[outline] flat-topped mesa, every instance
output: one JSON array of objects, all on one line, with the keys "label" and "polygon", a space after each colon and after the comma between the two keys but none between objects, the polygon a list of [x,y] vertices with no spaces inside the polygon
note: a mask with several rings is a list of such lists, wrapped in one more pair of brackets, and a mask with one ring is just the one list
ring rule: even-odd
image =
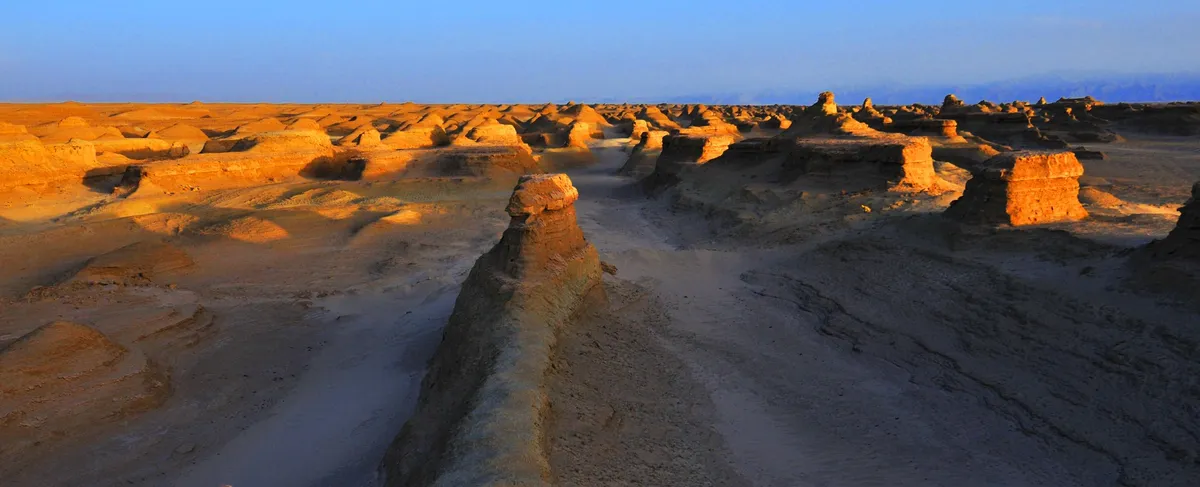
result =
[{"label": "flat-topped mesa", "polygon": [[966,131],[990,141],[1018,147],[1029,147],[1041,149],[1068,149],[1068,144],[1061,139],[1054,137],[1048,137],[1033,125],[1031,115],[1026,112],[1007,113],[1001,112],[974,112],[961,111],[957,112],[942,112],[937,118],[956,120],[959,131]]},{"label": "flat-topped mesa", "polygon": [[[531,154],[533,150],[522,139],[513,126],[500,123],[493,119],[469,129],[464,137],[481,145],[496,145],[514,147]],[[455,144],[465,142],[461,136],[455,140]]]},{"label": "flat-topped mesa", "polygon": [[647,121],[653,128],[665,130],[677,130],[681,127],[656,106],[645,106],[640,110],[636,116],[638,119]]},{"label": "flat-topped mesa", "polygon": [[932,148],[927,138],[892,135],[873,138],[798,138],[785,141],[775,140],[771,145],[787,154],[784,164],[784,168],[797,174],[802,174],[865,178],[864,182],[871,186],[882,183],[891,191],[940,191],[936,174],[933,167]]},{"label": "flat-topped mesa", "polygon": [[807,108],[792,118],[790,126],[781,136],[789,138],[799,136],[820,134],[873,136],[878,135],[877,131],[861,121],[857,120],[847,113],[840,113],[831,92],[824,92],[819,95],[818,102]]},{"label": "flat-topped mesa", "polygon": [[954,138],[958,137],[958,125],[957,121],[949,119],[912,118],[906,119],[894,120],[883,127],[884,131],[908,134],[911,135],[927,135]]},{"label": "flat-topped mesa", "polygon": [[477,260],[463,285],[443,335],[443,339],[430,362],[416,410],[384,457],[379,469],[385,486],[549,485],[551,478],[545,444],[544,419],[547,409],[545,377],[552,363],[558,333],[583,306],[589,294],[600,291],[601,269],[597,251],[586,239],[578,226],[573,205],[579,195],[565,174],[541,174],[522,177],[511,197],[506,210],[512,218],[499,243]]},{"label": "flat-topped mesa", "polygon": [[679,130],[680,134],[701,135],[727,135],[740,136],[740,132],[737,126],[728,122],[719,114],[710,110],[704,109],[696,112],[692,118],[692,124],[688,127]]},{"label": "flat-topped mesa", "polygon": [[[393,149],[416,149],[443,146],[449,143],[449,137],[440,124],[426,124],[421,122],[387,134],[381,139],[382,143]],[[430,115],[439,119],[435,113]]]},{"label": "flat-topped mesa", "polygon": [[1176,225],[1166,238],[1153,242],[1149,246],[1152,256],[1161,259],[1184,259],[1195,262],[1200,264],[1200,182],[1196,182],[1192,187],[1190,199],[1179,209],[1180,215]]},{"label": "flat-topped mesa", "polygon": [[948,217],[972,223],[1005,224],[1016,226],[1079,220],[1089,215],[1078,200],[1079,186],[1078,179],[1085,170],[1071,151],[1020,151],[1002,153],[984,162],[967,184],[962,196],[948,207],[944,214]]},{"label": "flat-topped mesa", "polygon": [[566,147],[584,149],[588,149],[588,141],[592,139],[592,132],[591,125],[586,122],[577,121],[572,122],[567,128],[566,141]]}]

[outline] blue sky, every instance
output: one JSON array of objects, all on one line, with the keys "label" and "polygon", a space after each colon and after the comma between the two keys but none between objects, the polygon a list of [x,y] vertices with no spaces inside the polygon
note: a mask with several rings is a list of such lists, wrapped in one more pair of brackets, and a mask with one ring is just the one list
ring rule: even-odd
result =
[{"label": "blue sky", "polygon": [[4,0],[0,12],[0,99],[275,101],[341,101],[500,102],[664,97],[692,93],[982,82],[1052,73],[1200,73],[1200,0],[1111,0],[835,1],[514,1],[355,1],[333,2],[258,0],[162,1]]}]

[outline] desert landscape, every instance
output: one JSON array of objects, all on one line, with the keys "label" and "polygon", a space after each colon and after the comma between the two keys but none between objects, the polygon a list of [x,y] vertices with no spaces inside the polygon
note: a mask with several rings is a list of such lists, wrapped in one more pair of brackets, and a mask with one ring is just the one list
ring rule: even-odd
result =
[{"label": "desert landscape", "polygon": [[1200,103],[1109,103],[1089,97],[971,104],[949,94],[941,105],[877,105],[824,92],[810,105],[592,104],[460,104],[0,103],[0,484],[7,486],[605,486],[1198,486],[1200,476]]}]

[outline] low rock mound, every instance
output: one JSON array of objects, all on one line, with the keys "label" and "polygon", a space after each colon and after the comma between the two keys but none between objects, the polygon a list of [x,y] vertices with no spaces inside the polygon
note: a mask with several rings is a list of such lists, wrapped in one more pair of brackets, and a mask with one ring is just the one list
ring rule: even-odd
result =
[{"label": "low rock mound", "polygon": [[189,142],[194,141],[205,141],[209,139],[208,135],[202,130],[193,126],[184,124],[176,124],[163,129],[155,131],[158,137],[167,140],[173,140]]},{"label": "low rock mound", "polygon": [[81,269],[68,279],[66,283],[133,285],[154,283],[161,279],[187,271],[194,267],[194,262],[187,253],[171,245],[162,242],[142,241],[118,249],[91,259]]},{"label": "low rock mound", "polygon": [[367,148],[379,146],[381,143],[381,133],[370,125],[365,125],[338,140],[336,145],[344,147],[360,147]]},{"label": "low rock mound", "polygon": [[1089,215],[1080,203],[1078,178],[1083,175],[1084,169],[1072,152],[1019,151],[1000,154],[983,163],[968,183],[962,197],[952,203],[945,212],[946,216],[963,221],[991,224],[1026,225],[1079,220]]},{"label": "low rock mound", "polygon": [[265,118],[259,120],[241,125],[236,128],[235,133],[239,135],[246,135],[267,132],[284,131],[287,127],[284,123],[274,118]]},{"label": "low rock mound", "polygon": [[68,439],[110,421],[159,406],[171,392],[168,377],[142,354],[114,342],[103,334],[87,326],[61,321],[41,326],[0,350],[0,434],[4,439],[0,444],[0,456],[8,458],[15,452],[56,440]]},{"label": "low rock mound", "polygon": [[506,209],[512,219],[498,244],[478,259],[463,285],[443,337],[424,380],[417,409],[387,453],[380,467],[385,485],[547,485],[551,479],[544,441],[544,420],[547,410],[545,376],[550,366],[558,332],[584,305],[586,296],[600,290],[601,272],[597,251],[585,238],[577,224],[573,205],[579,195],[565,174],[522,176]]},{"label": "low rock mound", "polygon": [[265,219],[254,216],[245,216],[207,226],[197,232],[202,235],[222,236],[238,241],[250,243],[266,243],[286,239],[290,235],[287,230],[275,223]]},{"label": "low rock mound", "polygon": [[[493,120],[489,120],[466,131],[465,138],[481,145],[493,145],[515,147],[532,154],[532,149],[524,142],[513,126],[500,123]],[[455,139],[456,144],[464,142],[463,137]]]},{"label": "low rock mound", "polygon": [[92,142],[78,140],[63,144],[45,144],[35,139],[16,139],[12,140],[0,140],[0,189],[29,185],[40,185],[82,181],[86,177],[120,174],[124,167],[109,167],[104,162],[97,159],[96,148]]},{"label": "low rock mound", "polygon": [[324,130],[318,122],[309,118],[298,118],[287,126],[287,130],[314,131],[321,132]]},{"label": "low rock mound", "polygon": [[907,119],[895,120],[883,127],[885,131],[901,133],[912,135],[921,135],[938,136],[952,138],[958,138],[957,122],[955,120],[941,119],[915,118],[917,119]]},{"label": "low rock mound", "polygon": [[395,149],[412,149],[427,148],[445,145],[449,143],[448,135],[440,125],[417,125],[388,134],[382,141],[385,145]]}]

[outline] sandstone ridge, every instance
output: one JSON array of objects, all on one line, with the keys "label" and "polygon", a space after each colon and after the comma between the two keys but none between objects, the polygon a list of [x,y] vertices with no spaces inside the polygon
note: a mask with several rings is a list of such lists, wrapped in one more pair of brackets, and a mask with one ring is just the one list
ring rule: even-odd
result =
[{"label": "sandstone ridge", "polygon": [[506,209],[512,220],[499,243],[477,260],[460,292],[441,343],[429,365],[417,409],[387,453],[380,469],[386,485],[546,485],[551,478],[544,445],[543,419],[548,406],[543,382],[552,358],[557,333],[584,305],[586,295],[599,291],[601,272],[597,251],[585,238],[577,223],[573,204],[579,194],[564,173],[522,176]]}]

